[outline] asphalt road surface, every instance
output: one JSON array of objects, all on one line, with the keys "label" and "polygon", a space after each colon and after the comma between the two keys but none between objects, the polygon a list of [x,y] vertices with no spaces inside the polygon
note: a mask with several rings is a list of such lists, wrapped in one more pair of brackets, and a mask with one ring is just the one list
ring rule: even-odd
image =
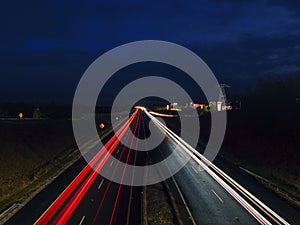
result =
[{"label": "asphalt road surface", "polygon": [[[63,172],[30,201],[5,224],[9,225],[30,224],[116,224],[143,224],[142,193],[142,187],[128,186],[115,183],[101,176],[97,172],[105,167],[116,171],[119,165],[110,161],[106,156],[110,154],[121,161],[133,165],[147,165],[160,161],[179,148],[185,149],[186,154],[194,155],[185,166],[175,175],[166,180],[170,191],[174,197],[180,213],[183,224],[269,224],[276,224],[266,213],[235,190],[224,179],[213,166],[207,166],[204,159],[197,159],[198,155],[189,150],[182,140],[170,133],[158,147],[149,152],[139,152],[131,149],[136,145],[129,133],[129,129],[138,137],[145,138],[151,134],[147,125],[150,120],[154,121],[157,126],[157,132],[161,132],[164,128],[143,109],[137,109],[128,120],[121,126],[116,134],[111,134],[103,140],[106,144],[107,151],[102,149],[96,153],[92,161],[95,171],[81,158]],[[241,179],[243,186],[248,182],[252,193],[256,194],[254,190],[266,192],[267,203],[278,203],[281,207],[269,205],[272,209],[278,209],[285,219],[290,220],[299,221],[299,212],[283,201],[279,201],[277,197],[263,188],[248,175],[221,163],[222,170],[224,170],[235,178]],[[127,143],[127,147],[120,143],[118,139],[122,139]],[[285,205],[289,212],[285,214],[281,210]],[[127,169],[124,168],[124,175]],[[285,220],[280,223],[285,224]],[[264,219],[268,222],[263,223]]]}]

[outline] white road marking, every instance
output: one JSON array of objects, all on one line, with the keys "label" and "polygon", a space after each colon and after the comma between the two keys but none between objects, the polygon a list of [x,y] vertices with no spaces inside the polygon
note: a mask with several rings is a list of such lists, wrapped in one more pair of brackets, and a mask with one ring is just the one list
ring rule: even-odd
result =
[{"label": "white road marking", "polygon": [[104,179],[102,179],[102,181],[100,183],[98,187],[98,191],[100,189],[104,181]]},{"label": "white road marking", "polygon": [[212,193],[214,193],[216,197],[220,200],[221,203],[223,203],[223,199],[212,189],[211,188]]},{"label": "white road marking", "polygon": [[118,154],[119,152],[119,148],[116,153]]},{"label": "white road marking", "polygon": [[196,225],[196,223],[187,204],[187,202],[186,202],[182,193],[173,175],[172,178],[172,179],[177,190],[181,199],[182,200],[187,211],[189,215],[189,219],[190,219],[193,225]]},{"label": "white road marking", "polygon": [[113,164],[113,161],[111,161],[110,166],[110,168]]},{"label": "white road marking", "polygon": [[85,216],[83,216],[79,224],[80,225],[82,225],[85,218]]},{"label": "white road marking", "polygon": [[[212,163],[208,160],[196,150],[189,145],[189,144],[179,137],[172,131],[164,125],[158,120],[148,112],[145,109],[145,112],[150,119],[160,128],[170,136],[175,143],[182,147],[182,149],[186,151],[204,170],[236,200],[242,206],[259,222],[262,224],[272,225],[272,223],[268,220],[260,213],[248,202],[239,194],[237,192],[242,194],[255,204],[267,215],[278,224],[283,223],[281,224],[289,225],[289,223],[263,203],[234,180],[222,171]],[[230,187],[223,179],[233,184],[234,187]],[[236,192],[233,188],[237,188]]]},{"label": "white road marking", "polygon": [[196,174],[197,173],[198,175],[198,172],[192,165],[192,167]]}]

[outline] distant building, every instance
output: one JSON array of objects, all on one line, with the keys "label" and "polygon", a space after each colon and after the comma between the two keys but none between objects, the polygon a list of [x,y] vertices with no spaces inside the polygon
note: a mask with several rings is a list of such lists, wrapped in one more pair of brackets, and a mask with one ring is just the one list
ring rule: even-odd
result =
[{"label": "distant building", "polygon": [[222,101],[217,101],[217,111],[222,111],[222,107],[224,106],[224,102]]},{"label": "distant building", "polygon": [[192,106],[192,108],[196,108],[200,107],[202,110],[205,106],[205,104],[200,104],[194,103]]},{"label": "distant building", "polygon": [[213,111],[225,111],[232,110],[232,106],[230,105],[226,105],[225,102],[221,101],[216,101],[218,102],[212,101],[209,104],[210,110]]},{"label": "distant building", "polygon": [[209,106],[211,111],[223,111],[232,110],[232,106],[230,106],[230,105],[227,101],[225,89],[226,88],[230,87],[229,85],[225,84],[220,84],[220,89],[219,96],[217,100],[218,101],[213,101],[209,102]]},{"label": "distant building", "polygon": [[172,110],[181,111],[181,108],[178,107],[178,103],[177,102],[173,102],[172,104],[171,102],[170,109]]},{"label": "distant building", "polygon": [[210,103],[209,101],[209,106],[211,111],[216,111],[217,109],[217,103],[215,101],[211,101]]}]

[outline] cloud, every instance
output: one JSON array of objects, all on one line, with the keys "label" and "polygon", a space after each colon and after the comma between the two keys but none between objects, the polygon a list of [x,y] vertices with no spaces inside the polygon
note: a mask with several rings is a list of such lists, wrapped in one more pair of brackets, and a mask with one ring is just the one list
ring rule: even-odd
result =
[{"label": "cloud", "polygon": [[[0,57],[1,63],[0,72],[2,80],[1,84],[7,87],[15,85],[16,77],[31,79],[37,79],[35,85],[39,83],[48,82],[50,87],[56,77],[64,77],[63,82],[68,82],[70,76],[73,82],[77,81],[82,73],[96,57],[116,46],[132,41],[148,39],[158,39],[174,42],[186,46],[203,58],[222,80],[228,80],[233,83],[252,81],[274,68],[283,67],[287,65],[299,65],[300,61],[299,49],[300,43],[300,5],[299,1],[269,1],[265,0],[245,1],[226,0],[180,1],[171,0],[154,2],[150,1],[60,1],[31,1],[6,2],[3,6],[0,23],[1,30],[0,45],[2,53]],[[37,77],[42,77],[39,82]]]}]

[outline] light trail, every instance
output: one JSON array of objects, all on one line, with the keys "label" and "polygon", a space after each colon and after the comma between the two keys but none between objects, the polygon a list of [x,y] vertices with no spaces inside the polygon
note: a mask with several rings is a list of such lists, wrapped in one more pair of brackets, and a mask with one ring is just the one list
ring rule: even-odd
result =
[{"label": "light trail", "polygon": [[179,117],[177,115],[165,114],[155,112],[151,111],[149,111],[150,114],[163,117]]},{"label": "light trail", "polygon": [[[36,225],[40,225],[47,224],[61,206],[67,199],[70,195],[76,188],[79,184],[90,171],[91,171],[92,167],[89,165],[87,165],[77,176],[71,183],[60,195],[49,207],[34,224]],[[98,157],[102,157],[100,156],[104,153],[102,150],[101,154],[97,155],[97,158],[95,156],[95,161],[98,160]],[[109,143],[107,143],[106,147],[110,147],[111,143],[110,141]],[[113,139],[110,140],[113,141]],[[94,164],[93,161],[92,164]]]},{"label": "light trail", "polygon": [[[131,225],[129,224],[130,222],[130,216],[131,210],[133,189],[135,187],[133,186],[135,171],[135,166],[132,173],[132,177],[130,191],[128,202],[129,202],[128,204],[127,217],[126,221],[126,225]],[[134,158],[134,163],[133,161],[134,166],[136,165],[137,155],[137,151],[135,151]],[[140,131],[140,122],[138,125],[137,137],[139,137]],[[138,149],[138,141],[136,141],[135,149]]]},{"label": "light trail", "polygon": [[[142,110],[155,123],[158,128],[162,131],[175,143],[180,147],[179,150],[184,151],[214,179],[230,195],[251,215],[261,224],[268,225],[272,223],[260,213],[264,213],[277,224],[283,224],[287,225],[290,224],[243,187],[216,166],[167,127],[152,115],[164,116],[164,114],[149,112],[143,107],[136,107],[135,111],[125,123],[121,127],[97,153],[90,162],[73,180],[40,217],[34,224],[39,225],[48,224],[51,219],[56,218],[53,223],[61,225],[65,224],[73,213],[95,180],[103,166],[106,165],[110,155],[115,151],[122,138],[126,138],[125,144],[122,149],[118,161],[114,167],[112,177],[114,177],[120,161],[124,155],[125,150],[128,149],[128,152],[125,161],[126,162],[113,206],[109,222],[110,225],[113,223],[122,187],[122,183],[125,176],[127,165],[129,161],[134,138],[138,129],[140,116]],[[112,181],[109,181],[94,218],[92,224],[95,224],[96,220],[111,186]],[[129,133],[131,135],[126,135],[131,125],[134,131]],[[262,210],[258,212],[253,205],[249,204],[249,201]],[[127,142],[131,139],[130,148],[126,147]],[[248,200],[248,202],[239,194],[241,194]],[[68,199],[68,203],[64,204]],[[215,193],[217,197],[221,198]],[[129,220],[127,217],[127,224]]]},{"label": "light trail", "polygon": [[133,120],[136,115],[137,111],[125,122],[125,123],[116,133],[103,147],[98,153],[90,162],[74,179],[57,198],[47,209],[38,219],[34,224],[35,225],[43,225],[48,223],[62,205],[69,197],[71,194],[78,186],[91,170],[105,152],[107,152],[106,149],[110,148],[115,142],[119,142],[119,137],[122,136],[123,132],[126,131],[130,124]]},{"label": "light trail", "polygon": [[[187,148],[191,151],[203,161],[212,169],[229,183],[233,186],[249,200],[254,204],[267,215],[277,224],[284,224],[288,225],[289,223],[271,209],[243,187],[225,173],[196,150],[193,148],[186,142],[182,139],[178,137],[182,143],[184,143]],[[172,132],[172,134],[177,135],[176,134],[170,130],[170,132]]]},{"label": "light trail", "polygon": [[114,168],[111,178],[107,186],[105,191],[98,208],[93,220],[92,224],[94,225],[102,207],[105,199],[107,195],[112,182],[113,177],[114,177],[116,172],[121,159],[123,156],[124,152],[127,147],[126,147],[128,140],[129,142],[130,137],[129,135],[126,137],[125,144],[122,148],[121,153],[118,159],[117,163]]},{"label": "light trail", "polygon": [[135,136],[138,125],[138,121],[140,116],[140,112],[138,115],[138,117],[137,122],[136,122],[133,135],[132,134],[132,139],[130,144],[130,148],[127,150],[129,150],[127,155],[125,167],[122,174],[121,181],[119,185],[119,186],[116,198],[114,205],[114,206],[111,217],[109,225],[111,225],[113,221],[114,216],[117,204],[120,194],[121,189],[122,187],[122,183],[124,179],[124,177],[126,170],[130,155],[131,151],[134,138],[134,136]]},{"label": "light trail", "polygon": [[[68,203],[67,205],[59,215],[54,222],[54,224],[61,225],[65,224],[87,191],[92,184],[107,161],[109,157],[115,149],[117,145],[118,145],[120,140],[126,132],[124,132],[122,136],[118,138],[106,153],[104,157],[103,158],[90,175],[85,181],[84,183],[69,202]],[[132,115],[134,119],[137,115],[137,111]],[[129,129],[129,125],[127,128]]]},{"label": "light trail", "polygon": [[[288,225],[289,223],[282,218],[253,195],[222,171],[208,160],[196,150],[194,149],[187,143],[168,128],[165,126],[158,120],[148,112],[145,109],[145,112],[154,123],[166,132],[171,139],[180,146],[184,150],[201,166],[235,199],[255,218],[262,224],[272,224],[265,218],[247,202],[235,191],[216,174],[218,174],[224,178],[235,187],[244,195],[263,211],[267,215],[275,222],[278,224],[284,224]],[[203,164],[204,161],[207,165]],[[211,171],[212,168],[215,172]]]}]

